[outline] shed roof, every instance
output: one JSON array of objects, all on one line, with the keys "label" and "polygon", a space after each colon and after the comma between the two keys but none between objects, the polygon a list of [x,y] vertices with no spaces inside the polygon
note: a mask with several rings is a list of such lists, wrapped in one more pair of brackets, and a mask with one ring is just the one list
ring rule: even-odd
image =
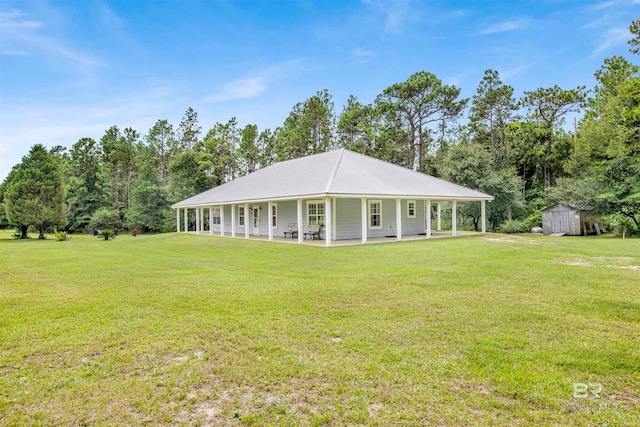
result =
[{"label": "shed roof", "polygon": [[555,204],[542,209],[542,211],[545,211],[559,206],[563,206],[568,207],[574,210],[581,211],[586,211],[594,209],[590,206],[582,205],[574,203],[560,202],[559,202]]},{"label": "shed roof", "polygon": [[345,149],[341,149],[277,163],[174,204],[173,208],[278,200],[332,196],[337,197],[355,197],[408,198],[472,200],[492,200],[493,196],[393,164]]}]

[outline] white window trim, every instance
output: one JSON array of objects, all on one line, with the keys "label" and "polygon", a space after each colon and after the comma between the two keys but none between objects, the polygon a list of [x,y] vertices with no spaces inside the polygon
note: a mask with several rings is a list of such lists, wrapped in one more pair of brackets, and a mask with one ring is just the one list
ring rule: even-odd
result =
[{"label": "white window trim", "polygon": [[321,216],[325,217],[324,225],[321,226],[326,226],[326,212],[325,201],[321,199],[318,200],[308,200],[307,203],[307,220],[306,224],[309,225],[310,223],[310,215],[309,211],[310,205],[314,204],[317,205],[322,205],[324,209],[325,207],[325,212],[322,214],[313,214],[318,217]]},{"label": "white window trim", "polygon": [[[407,209],[407,218],[416,218],[417,216],[417,204],[415,200],[407,200],[407,205],[406,203]],[[409,206],[412,202],[413,204],[413,215],[410,214],[410,208]]]},{"label": "white window trim", "polygon": [[[278,216],[277,211],[278,211],[277,207],[277,203],[272,203],[272,210],[270,213],[270,223],[272,227],[273,228],[277,228],[278,220]],[[275,225],[274,222],[274,218],[275,220]],[[275,210],[275,215],[274,213]]]},{"label": "white window trim", "polygon": [[[214,207],[213,210],[212,217],[213,221],[213,225],[220,225],[221,223],[221,208],[219,207]],[[217,211],[217,216],[216,214]]]},{"label": "white window trim", "polygon": [[[382,211],[382,200],[369,200],[368,203],[368,228],[371,229],[381,229],[383,228]],[[379,217],[380,215],[380,225],[378,226],[372,226],[372,215],[371,208],[373,204],[379,204],[380,208]]]},{"label": "white window trim", "polygon": [[240,206],[239,204],[238,209],[238,226],[243,227],[244,227],[246,223],[245,218],[245,214],[246,214],[244,206]]}]

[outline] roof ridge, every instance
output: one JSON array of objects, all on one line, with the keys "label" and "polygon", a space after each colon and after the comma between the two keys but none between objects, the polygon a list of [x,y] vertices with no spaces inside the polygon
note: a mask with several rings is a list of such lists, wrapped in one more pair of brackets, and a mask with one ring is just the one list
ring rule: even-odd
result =
[{"label": "roof ridge", "polygon": [[337,159],[326,186],[324,192],[328,194],[330,190],[333,185],[337,171],[342,159],[345,149],[341,148]]}]

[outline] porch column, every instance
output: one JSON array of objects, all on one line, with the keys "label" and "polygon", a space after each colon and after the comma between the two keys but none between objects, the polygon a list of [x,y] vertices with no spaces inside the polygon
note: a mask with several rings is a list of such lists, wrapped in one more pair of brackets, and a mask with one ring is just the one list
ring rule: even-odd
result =
[{"label": "porch column", "polygon": [[437,231],[441,231],[441,202],[438,202],[437,205],[437,223],[436,225]]},{"label": "porch column", "polygon": [[196,233],[200,231],[199,229],[200,225],[200,218],[199,220],[200,214],[200,210],[199,208],[195,208],[195,229]]},{"label": "porch column", "polygon": [[297,216],[298,238],[298,243],[301,244],[303,243],[303,236],[304,238],[303,229],[303,218],[302,205],[302,201],[303,200],[299,199],[295,202],[297,202]]},{"label": "porch column", "polygon": [[325,199],[325,221],[326,225],[325,238],[325,244],[327,247],[331,247],[332,231],[333,227],[332,226],[333,220],[332,213],[331,198],[327,197]]},{"label": "porch column", "polygon": [[184,208],[184,231],[187,232],[188,232],[188,208]]},{"label": "porch column", "polygon": [[212,236],[213,236],[213,206],[209,206],[209,235]]},{"label": "porch column", "polygon": [[224,205],[222,205],[219,207],[220,211],[220,231],[221,237],[224,237],[225,235],[225,226],[224,209]]},{"label": "porch column", "polygon": [[483,200],[481,202],[481,213],[482,229],[482,233],[486,233],[486,202],[487,201]]},{"label": "porch column", "polygon": [[456,236],[457,234],[457,214],[456,210],[457,208],[457,204],[456,200],[452,200],[452,236]]},{"label": "porch column", "polygon": [[244,219],[245,235],[245,239],[249,239],[249,233],[250,229],[249,224],[249,204],[245,202],[244,207]]},{"label": "porch column", "polygon": [[426,219],[425,217],[426,225],[426,238],[431,238],[431,200],[429,199],[430,200],[426,200],[426,207],[425,211]]},{"label": "porch column", "polygon": [[273,241],[273,202],[269,200],[268,205],[268,239],[269,241]]},{"label": "porch column", "polygon": [[397,232],[396,230],[397,238],[396,236],[397,241],[401,241],[402,239],[402,226],[401,205],[401,199],[396,199],[396,226]]},{"label": "porch column", "polygon": [[232,203],[231,208],[231,237],[235,238],[236,236],[236,205]]},{"label": "porch column", "polygon": [[332,200],[332,239],[335,240],[337,239],[337,229],[336,231],[337,222],[336,218],[337,212],[337,204],[335,196]]},{"label": "porch column", "polygon": [[180,208],[177,208],[176,211],[176,232],[180,233]]},{"label": "porch column", "polygon": [[362,232],[361,230],[362,236],[362,243],[365,244],[367,243],[368,233],[367,234],[368,229],[367,225],[367,199],[365,198],[361,198],[361,210]]},{"label": "porch column", "polygon": [[204,207],[200,208],[200,231],[204,231]]}]

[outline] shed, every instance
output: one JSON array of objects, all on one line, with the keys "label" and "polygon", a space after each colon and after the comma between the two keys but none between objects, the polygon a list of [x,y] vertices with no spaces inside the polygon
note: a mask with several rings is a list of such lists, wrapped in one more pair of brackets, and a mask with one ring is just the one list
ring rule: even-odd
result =
[{"label": "shed", "polygon": [[586,212],[593,208],[564,202],[560,202],[542,210],[542,226],[544,235],[554,234],[558,233],[575,236],[586,234],[585,228]]}]

